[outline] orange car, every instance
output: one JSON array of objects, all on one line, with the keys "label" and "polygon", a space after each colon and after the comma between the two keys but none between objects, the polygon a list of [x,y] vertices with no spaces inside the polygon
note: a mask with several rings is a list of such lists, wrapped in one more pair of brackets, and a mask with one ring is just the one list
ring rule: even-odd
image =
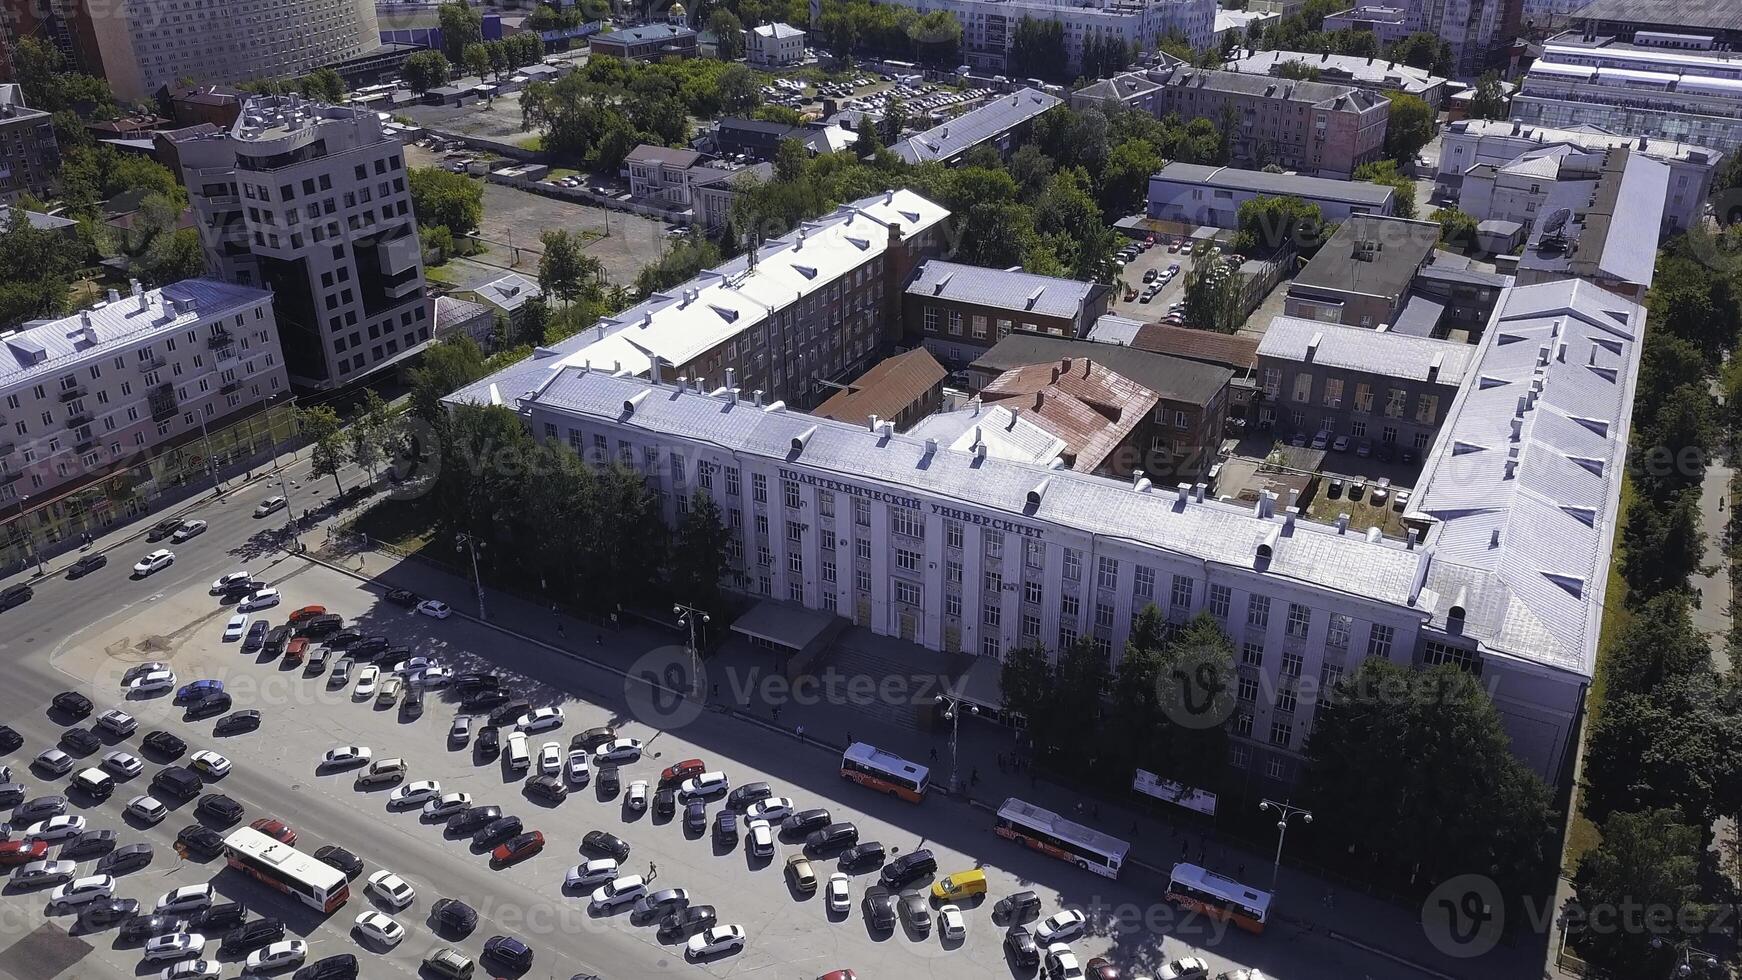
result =
[{"label": "orange car", "polygon": [[0,866],[19,865],[41,859],[46,855],[49,846],[46,841],[38,839],[26,839],[0,842]]},{"label": "orange car", "polygon": [[297,833],[282,820],[271,818],[259,818],[251,824],[251,828],[288,845],[294,845],[298,838]]},{"label": "orange car", "polygon": [[674,764],[663,770],[660,779],[660,786],[673,785],[704,772],[706,767],[702,760],[696,759],[689,759]]},{"label": "orange car", "polygon": [[294,625],[315,617],[326,614],[327,608],[321,605],[309,605],[296,610],[289,615],[287,622]]},{"label": "orange car", "polygon": [[299,665],[303,663],[309,647],[309,641],[304,637],[294,637],[287,645],[284,652],[284,662],[289,665]]}]

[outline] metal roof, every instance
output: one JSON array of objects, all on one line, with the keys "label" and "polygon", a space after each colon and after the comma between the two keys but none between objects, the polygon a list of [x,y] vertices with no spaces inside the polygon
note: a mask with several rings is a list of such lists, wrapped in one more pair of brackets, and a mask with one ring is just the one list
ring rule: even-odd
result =
[{"label": "metal roof", "polygon": [[664,147],[645,143],[637,146],[625,157],[625,163],[650,163],[681,168],[690,167],[704,158],[703,153],[690,149]]},{"label": "metal roof", "polygon": [[1372,215],[1353,215],[1341,224],[1337,231],[1297,275],[1292,285],[1365,295],[1392,297],[1402,294],[1433,251],[1441,233],[1439,223]]},{"label": "metal roof", "polygon": [[1376,84],[1414,94],[1419,94],[1446,83],[1448,79],[1403,63],[1372,57],[1280,50],[1256,51],[1225,63],[1229,70],[1269,75],[1275,73],[1281,65],[1296,61],[1333,76],[1319,79],[1330,84],[1341,80],[1343,75],[1353,82]]},{"label": "metal roof", "polygon": [[890,149],[905,162],[911,164],[930,161],[946,162],[980,144],[1000,136],[1061,104],[1062,100],[1033,88],[1024,88],[1010,94],[1000,96],[979,107],[896,144]]},{"label": "metal roof", "polygon": [[1274,316],[1257,351],[1259,356],[1425,382],[1432,375],[1436,383],[1456,387],[1462,382],[1477,351],[1473,345],[1288,316]]},{"label": "metal roof", "polygon": [[1002,404],[1062,439],[1070,467],[1077,472],[1096,472],[1154,410],[1160,399],[1157,393],[1088,358],[1066,359],[1057,363],[1028,365],[1008,370],[982,388],[979,399],[985,404]]},{"label": "metal roof", "polygon": [[994,269],[933,259],[923,263],[906,289],[907,295],[993,307],[1020,314],[1027,313],[1050,317],[1075,318],[1081,314],[1085,305],[1099,288],[1096,284],[1017,271]]},{"label": "metal roof", "polygon": [[938,413],[923,419],[907,432],[911,438],[922,439],[935,438],[943,445],[957,452],[971,453],[976,445],[984,445],[989,456],[1046,465],[1066,448],[1064,440],[1034,423],[1032,416],[1000,406],[985,406],[975,400],[969,407],[952,412]]},{"label": "metal roof", "polygon": [[1208,404],[1231,380],[1234,373],[1226,368],[1126,346],[1071,339],[1016,330],[1001,340],[970,365],[976,370],[998,373],[1033,364],[1054,364],[1067,357],[1089,359],[1102,364],[1168,399],[1199,405]]},{"label": "metal roof", "polygon": [[1237,168],[1174,162],[1166,165],[1150,178],[1151,183],[1162,181],[1201,185],[1207,187],[1244,190],[1266,195],[1328,200],[1379,207],[1391,202],[1395,191],[1389,186],[1363,181],[1350,181],[1290,174],[1276,174]]},{"label": "metal roof", "polygon": [[759,36],[770,39],[791,38],[796,37],[803,38],[805,32],[788,24],[777,22],[773,24],[760,25],[753,28],[753,32]]},{"label": "metal roof", "polygon": [[1683,0],[1594,0],[1570,12],[1569,17],[1607,21],[1628,22],[1644,26],[1670,26],[1679,31],[1689,28],[1742,31],[1742,7],[1726,2],[1687,3]]},{"label": "metal roof", "polygon": [[864,420],[873,415],[892,419],[944,381],[948,373],[929,351],[922,346],[883,360],[850,383],[848,387],[833,394],[814,411],[816,415],[852,422]]},{"label": "metal roof", "polygon": [[[1566,272],[1573,275],[1608,278],[1649,286],[1654,274],[1661,216],[1669,184],[1669,166],[1621,148],[1607,151],[1597,180],[1564,180],[1553,183],[1534,221],[1529,242],[1519,262],[1519,269]],[[1558,212],[1571,214],[1554,235],[1547,222]]]}]

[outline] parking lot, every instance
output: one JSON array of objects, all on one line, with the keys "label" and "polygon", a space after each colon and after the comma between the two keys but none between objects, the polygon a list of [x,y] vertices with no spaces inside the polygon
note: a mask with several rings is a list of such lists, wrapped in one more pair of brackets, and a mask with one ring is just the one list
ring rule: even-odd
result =
[{"label": "parking lot", "polygon": [[[1171,919],[1154,886],[1109,881],[1000,840],[989,831],[990,816],[935,794],[917,807],[840,780],[838,751],[801,744],[687,702],[663,700],[634,680],[565,657],[459,616],[437,620],[384,601],[378,588],[296,557],[250,569],[282,594],[280,606],[249,614],[278,625],[292,609],[319,602],[361,633],[380,636],[460,672],[493,670],[514,700],[564,709],[562,727],[532,736],[533,755],[548,740],[566,752],[573,734],[604,725],[644,743],[645,755],[620,770],[623,790],[679,760],[699,758],[738,785],[762,779],[801,808],[821,806],[887,847],[891,859],[925,846],[936,856],[939,874],[982,867],[990,881],[986,897],[963,905],[966,936],[949,942],[902,924],[890,933],[869,929],[860,902],[877,868],[851,868],[851,911],[831,917],[820,894],[799,893],[782,871],[798,844],[780,840],[769,858],[753,858],[744,845],[683,832],[682,822],[628,810],[621,795],[589,784],[554,805],[526,793],[526,776],[447,738],[457,697],[432,689],[419,716],[354,695],[356,679],[336,687],[321,673],[221,639],[232,610],[211,594],[213,568],[225,569],[223,543],[209,536],[179,545],[178,562],[144,580],[129,580],[126,560],[73,583],[53,583],[91,596],[76,624],[14,636],[4,645],[15,675],[0,704],[25,744],[6,756],[33,797],[66,790],[25,764],[78,720],[44,711],[55,693],[72,688],[92,697],[96,714],[117,705],[137,717],[139,729],[78,761],[81,768],[115,747],[142,756],[149,765],[102,803],[74,796],[72,812],[120,833],[120,843],[151,842],[157,855],[149,867],[121,876],[115,894],[149,905],[172,888],[210,881],[222,900],[283,920],[290,936],[309,941],[309,961],[347,952],[362,960],[364,975],[418,974],[431,950],[451,945],[475,960],[491,935],[518,936],[534,950],[530,975],[632,977],[689,969],[751,977],[813,977],[847,966],[865,978],[942,970],[972,976],[1028,976],[1006,961],[991,906],[1021,888],[1039,893],[1042,917],[1069,905],[1089,908],[1094,934],[1072,943],[1080,959],[1110,953],[1121,964],[1155,966],[1206,944],[1218,969],[1257,941],[1206,922]],[[215,748],[234,768],[207,788],[241,803],[240,827],[262,817],[280,818],[299,833],[298,850],[341,844],[365,862],[347,905],[329,917],[290,901],[209,857],[178,858],[172,846],[181,828],[198,822],[228,832],[187,799],[154,828],[127,823],[121,811],[172,760],[140,749],[147,731],[173,732],[194,752]],[[598,914],[561,886],[585,833],[609,829],[632,847],[621,871],[651,877],[655,888],[679,887],[748,934],[744,951],[701,962],[686,960],[681,942],[626,912]],[[321,755],[336,745],[360,745],[407,762],[403,783],[429,779],[518,817],[547,841],[542,852],[516,863],[492,864],[486,851],[386,802],[395,784],[359,789],[353,771],[320,769]],[[111,930],[69,936],[71,915],[45,915],[46,890],[8,886],[0,896],[1,935],[30,939],[56,954],[10,970],[22,980],[55,976],[76,962],[78,976],[150,973]],[[181,685],[202,678],[223,682],[235,709],[261,712],[259,730],[220,738],[213,719],[190,721],[167,693],[126,699],[120,683],[130,665],[164,661]],[[431,925],[431,906],[440,898],[459,898],[478,912],[478,926],[465,936],[441,935]],[[388,949],[358,938],[352,921],[369,909],[392,915],[407,935]],[[416,892],[410,906],[397,910],[360,886],[383,867],[401,876]],[[683,651],[651,650],[638,665],[658,675]],[[813,863],[821,882],[837,869],[833,859]],[[499,964],[484,964],[480,975],[516,976]],[[1114,919],[1136,918],[1141,929],[1113,930]],[[223,972],[234,975],[238,957],[225,956]],[[17,944],[0,954],[17,964]],[[722,804],[709,802],[710,825]]]},{"label": "parking lot", "polygon": [[[1192,267],[1193,259],[1186,245],[1170,252],[1170,244],[1158,240],[1150,248],[1137,251],[1134,258],[1126,263],[1119,276],[1128,289],[1137,291],[1135,296],[1127,300],[1125,290],[1118,291],[1110,306],[1110,312],[1144,321],[1163,321],[1175,303],[1183,302],[1185,280]],[[1179,269],[1170,278],[1165,271],[1176,263]],[[1154,291],[1148,287],[1159,282],[1162,287]]]}]

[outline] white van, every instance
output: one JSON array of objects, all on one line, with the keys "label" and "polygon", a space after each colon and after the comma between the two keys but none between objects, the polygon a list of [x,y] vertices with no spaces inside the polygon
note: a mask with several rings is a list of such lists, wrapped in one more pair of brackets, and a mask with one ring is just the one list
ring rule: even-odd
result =
[{"label": "white van", "polygon": [[522,731],[511,732],[508,738],[505,753],[510,770],[516,772],[528,769],[530,765],[530,759],[527,736]]}]

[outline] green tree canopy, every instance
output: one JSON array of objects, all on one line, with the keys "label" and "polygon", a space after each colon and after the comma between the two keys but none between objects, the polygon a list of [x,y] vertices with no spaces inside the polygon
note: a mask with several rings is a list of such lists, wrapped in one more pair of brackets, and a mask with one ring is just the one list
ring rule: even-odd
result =
[{"label": "green tree canopy", "polygon": [[[1385,142],[1385,154],[1391,160],[1403,165],[1412,163],[1421,149],[1433,140],[1437,132],[1436,111],[1416,95],[1400,92],[1387,92],[1386,96],[1390,103]],[[1413,189],[1408,196],[1413,210]]]},{"label": "green tree canopy", "polygon": [[440,51],[419,51],[409,56],[402,67],[401,76],[411,90],[420,95],[426,91],[446,85],[451,77],[451,62]]},{"label": "green tree canopy", "polygon": [[[1578,954],[1608,978],[1672,977],[1679,958],[1677,940],[1699,932],[1711,918],[1713,907],[1703,899],[1699,880],[1704,834],[1674,810],[1616,813],[1601,823],[1602,843],[1582,859],[1573,877],[1574,898],[1568,909],[1568,928]],[[1673,923],[1667,935],[1659,931],[1665,923]],[[1647,913],[1658,917],[1650,921],[1639,917]]]},{"label": "green tree canopy", "polygon": [[410,168],[408,176],[413,209],[417,220],[422,225],[447,227],[455,237],[465,237],[478,229],[484,213],[482,184],[463,174],[453,173],[438,167]]},{"label": "green tree canopy", "polygon": [[450,63],[465,63],[465,51],[469,46],[483,43],[482,11],[471,6],[463,0],[456,2],[443,2],[437,8],[442,37],[442,53]]},{"label": "green tree canopy", "polygon": [[1398,164],[1393,158],[1362,165],[1354,171],[1353,178],[1358,181],[1366,181],[1391,187],[1394,191],[1393,212],[1396,217],[1412,220],[1416,215],[1416,183],[1398,171]]}]

